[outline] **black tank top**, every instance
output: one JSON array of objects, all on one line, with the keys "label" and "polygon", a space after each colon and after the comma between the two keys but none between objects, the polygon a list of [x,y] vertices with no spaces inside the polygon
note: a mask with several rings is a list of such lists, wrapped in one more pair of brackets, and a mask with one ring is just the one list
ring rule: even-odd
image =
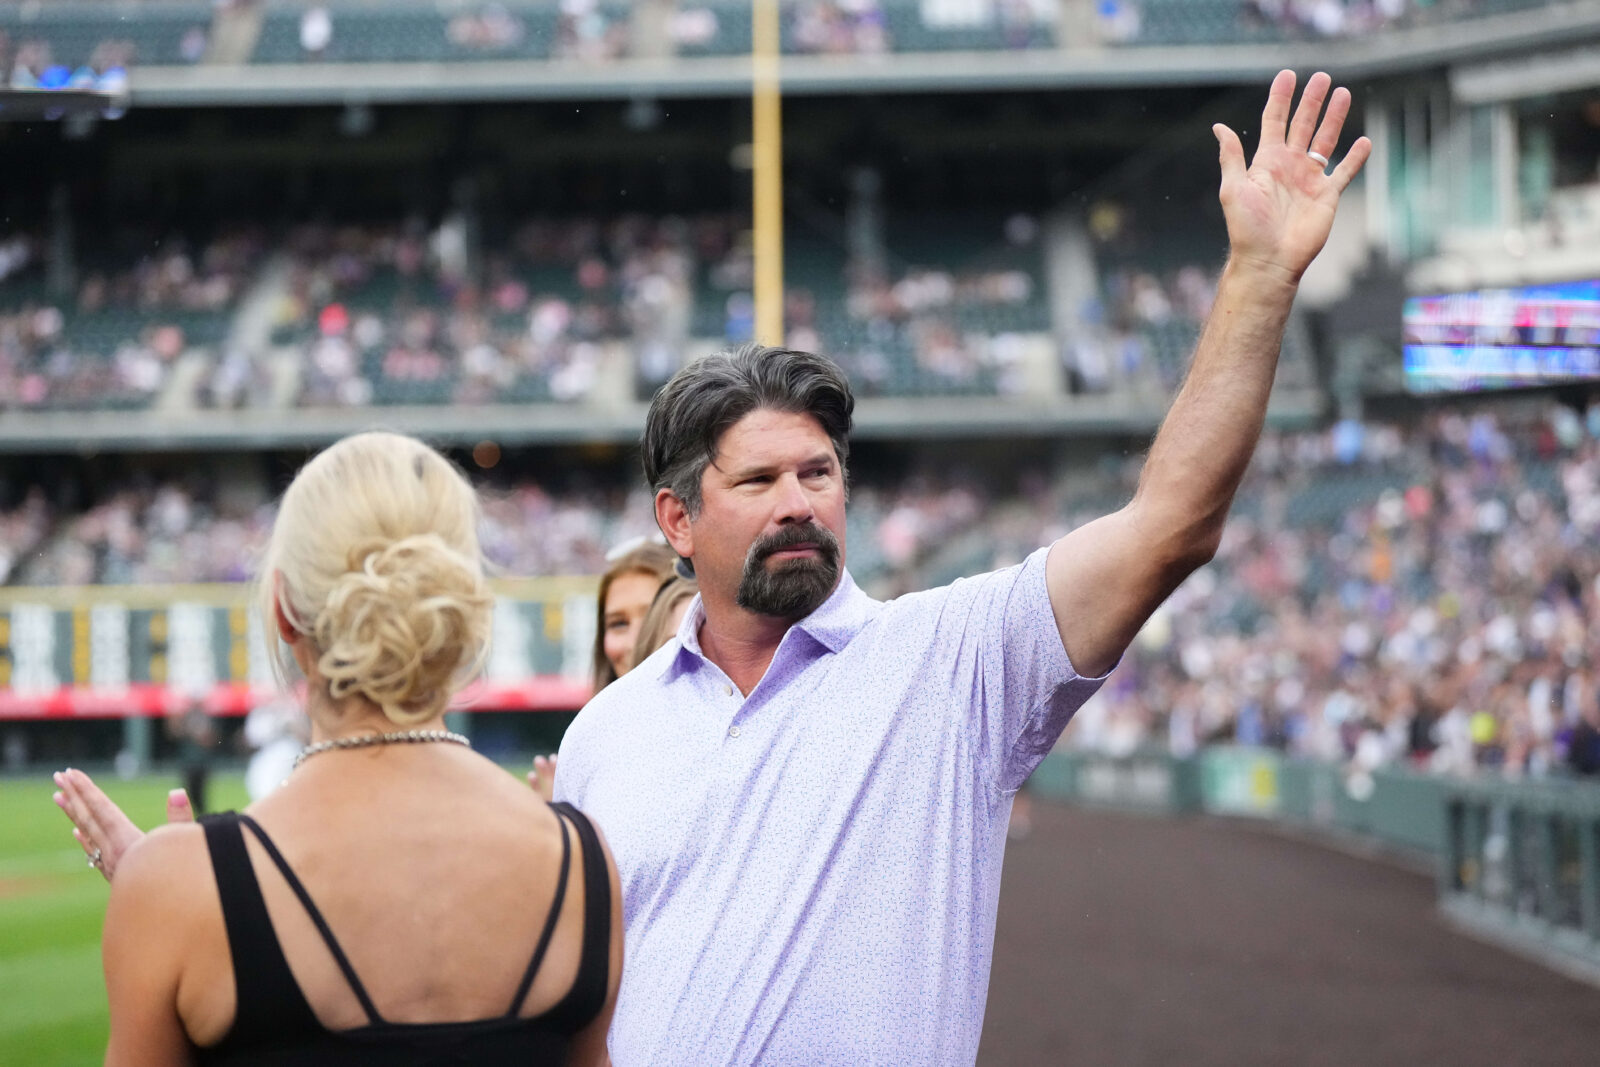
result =
[{"label": "black tank top", "polygon": [[[201,819],[216,876],[233,961],[237,1006],[234,1022],[220,1043],[194,1051],[201,1065],[338,1065],[564,1064],[570,1038],[595,1018],[606,1000],[610,943],[610,882],[603,854],[590,821],[569,804],[554,805],[562,828],[562,858],[552,907],[527,969],[503,1017],[472,1022],[405,1024],[383,1020],[320,912],[273,842],[250,816],[230,812]],[[319,1022],[292,975],[274,931],[247,852],[241,826],[250,828],[309,914],[367,1016],[369,1024],[352,1030],[330,1031]],[[532,1018],[517,1017],[551,941],[566,892],[570,862],[569,820],[577,831],[583,853],[584,909],[582,951],[577,975],[569,992],[552,1008]]]}]

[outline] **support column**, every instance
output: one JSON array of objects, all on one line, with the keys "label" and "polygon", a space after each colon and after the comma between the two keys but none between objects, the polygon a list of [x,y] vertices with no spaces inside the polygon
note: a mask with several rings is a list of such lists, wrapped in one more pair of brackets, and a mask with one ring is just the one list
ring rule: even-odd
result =
[{"label": "support column", "polygon": [[1491,146],[1497,222],[1501,227],[1510,228],[1520,227],[1523,220],[1517,167],[1518,155],[1518,127],[1515,111],[1508,102],[1490,105],[1491,125]]},{"label": "support column", "polygon": [[1363,171],[1363,187],[1366,204],[1366,235],[1369,246],[1381,250],[1386,260],[1392,264],[1399,261],[1393,226],[1394,213],[1391,201],[1393,194],[1390,178],[1393,144],[1391,125],[1393,115],[1385,102],[1376,99],[1366,106],[1366,135],[1372,143],[1371,155]]},{"label": "support column", "polygon": [[126,761],[134,773],[140,773],[151,765],[153,753],[153,729],[149,716],[135,714],[123,719],[123,747],[118,759],[119,766]]}]

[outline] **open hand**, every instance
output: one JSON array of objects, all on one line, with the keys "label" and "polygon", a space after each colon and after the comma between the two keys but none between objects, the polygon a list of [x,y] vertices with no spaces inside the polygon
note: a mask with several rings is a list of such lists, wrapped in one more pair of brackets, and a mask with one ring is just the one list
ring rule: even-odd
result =
[{"label": "open hand", "polygon": [[553,789],[558,757],[552,755],[535,757],[533,767],[527,774],[527,779],[531,787],[548,803],[553,800]]},{"label": "open hand", "polygon": [[1287,282],[1296,283],[1328,239],[1341,194],[1363,167],[1372,149],[1369,138],[1359,137],[1331,173],[1327,172],[1352,102],[1349,91],[1342,87],[1329,92],[1332,78],[1319,71],[1309,79],[1291,123],[1289,119],[1297,77],[1290,69],[1275,76],[1262,117],[1259,144],[1247,168],[1239,135],[1221,123],[1212,128],[1220,146],[1222,179],[1219,197],[1224,210],[1234,260],[1281,275]]},{"label": "open hand", "polygon": [[[73,822],[73,835],[89,858],[89,862],[110,882],[120,858],[145,835],[98,787],[87,774],[79,770],[69,769],[52,775],[58,791],[53,794],[53,800]],[[193,821],[194,817],[187,794],[180,788],[169,792],[167,800],[167,819],[169,823]]]}]

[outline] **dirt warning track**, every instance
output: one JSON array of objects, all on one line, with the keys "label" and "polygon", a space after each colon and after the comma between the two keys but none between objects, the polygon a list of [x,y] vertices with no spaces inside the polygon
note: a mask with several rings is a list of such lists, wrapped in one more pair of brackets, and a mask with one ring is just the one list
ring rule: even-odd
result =
[{"label": "dirt warning track", "polygon": [[1436,917],[1432,879],[1388,863],[1369,861],[1242,824],[1212,819],[1167,820],[1035,804],[1033,834],[1008,848],[980,1067],[1029,1067],[1054,1064],[1182,1065],[1600,1064],[1600,991],[1458,934]]}]

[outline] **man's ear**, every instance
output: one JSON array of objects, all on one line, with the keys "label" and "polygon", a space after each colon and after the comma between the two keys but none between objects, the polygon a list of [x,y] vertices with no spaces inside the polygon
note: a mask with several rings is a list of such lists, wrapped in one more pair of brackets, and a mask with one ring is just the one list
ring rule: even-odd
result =
[{"label": "man's ear", "polygon": [[682,558],[693,559],[693,540],[689,515],[681,500],[668,488],[659,489],[655,498],[655,512],[658,525],[673,550]]}]

